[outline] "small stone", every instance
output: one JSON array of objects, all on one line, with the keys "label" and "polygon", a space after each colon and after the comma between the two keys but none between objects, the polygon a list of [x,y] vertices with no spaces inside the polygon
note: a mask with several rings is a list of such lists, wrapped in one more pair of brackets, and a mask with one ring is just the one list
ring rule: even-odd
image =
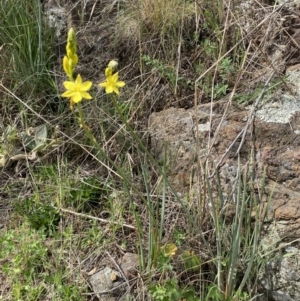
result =
[{"label": "small stone", "polygon": [[109,296],[111,299],[115,296],[124,295],[125,291],[126,284],[121,277],[121,276],[118,271],[116,271],[109,267],[106,267],[98,272],[91,276],[90,281],[92,288],[93,292],[102,300],[100,297],[101,295],[107,301]]}]

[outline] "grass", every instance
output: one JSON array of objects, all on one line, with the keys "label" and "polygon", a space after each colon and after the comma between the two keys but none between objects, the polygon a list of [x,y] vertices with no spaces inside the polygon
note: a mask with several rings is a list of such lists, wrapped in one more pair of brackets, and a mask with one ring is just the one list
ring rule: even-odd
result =
[{"label": "grass", "polygon": [[40,3],[35,1],[18,1],[17,5],[14,1],[2,1],[0,13],[1,20],[0,24],[1,32],[0,40],[1,46],[1,73],[5,75],[4,79],[7,86],[15,93],[26,95],[26,91],[32,91],[38,95],[38,91],[46,90],[43,96],[48,95],[54,92],[56,87],[53,79],[51,75],[51,68],[53,65],[53,38],[48,28],[44,25],[42,13],[42,8]]},{"label": "grass", "polygon": [[[114,6],[107,2],[105,8],[99,8],[96,2],[91,8],[80,0],[76,5],[76,14],[80,14],[80,22],[76,26],[79,60],[77,71],[87,80],[100,81],[99,76],[107,63],[100,65],[94,53],[89,57],[93,62],[86,67],[85,42],[95,40],[95,33],[88,31],[92,16],[97,16],[109,34],[104,36],[103,51],[110,58],[119,57],[120,77],[127,80],[119,98],[112,98],[95,88],[92,92],[95,101],[83,102],[71,113],[66,102],[57,96],[63,80],[61,57],[57,58],[54,34],[47,26],[42,14],[42,6],[33,0],[21,1],[16,6],[9,1],[0,1],[0,28],[2,95],[2,132],[0,151],[1,182],[0,196],[12,212],[0,235],[0,281],[0,300],[97,300],[88,280],[93,271],[107,264],[107,254],[116,260],[129,252],[138,254],[140,267],[127,276],[131,290],[127,292],[127,300],[188,301],[198,300],[229,301],[254,300],[258,294],[256,273],[264,264],[260,243],[261,221],[265,218],[258,209],[264,190],[264,176],[260,184],[253,182],[253,162],[247,167],[239,165],[231,196],[226,196],[217,173],[210,178],[208,168],[198,157],[198,191],[191,190],[185,195],[178,194],[170,182],[169,176],[173,160],[167,147],[159,160],[150,150],[146,123],[150,113],[172,105],[190,107],[194,105],[194,96],[200,93],[203,101],[215,101],[235,90],[243,73],[248,53],[244,44],[240,42],[243,34],[238,23],[238,12],[224,9],[225,2],[217,1],[212,6],[210,2],[146,0],[119,2]],[[225,214],[230,200],[236,205],[232,220]],[[248,102],[247,95],[237,94],[238,102]],[[92,64],[98,66],[93,74]]]}]

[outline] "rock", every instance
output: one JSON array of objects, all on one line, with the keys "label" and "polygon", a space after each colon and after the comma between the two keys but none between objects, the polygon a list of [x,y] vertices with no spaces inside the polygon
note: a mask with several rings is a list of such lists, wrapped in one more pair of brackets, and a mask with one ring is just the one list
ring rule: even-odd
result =
[{"label": "rock", "polygon": [[297,241],[300,236],[300,74],[296,67],[294,71],[289,70],[288,79],[288,84],[293,84],[293,91],[294,95],[277,93],[271,102],[265,104],[256,110],[254,122],[247,125],[251,112],[232,103],[224,116],[227,101],[220,101],[216,103],[199,105],[197,109],[193,108],[188,110],[171,108],[158,113],[153,113],[149,118],[149,130],[151,138],[151,147],[156,157],[162,161],[166,148],[171,164],[169,179],[175,190],[184,195],[188,193],[195,184],[196,179],[193,175],[197,168],[197,157],[209,162],[208,166],[217,166],[222,186],[225,197],[229,195],[236,177],[238,168],[237,153],[239,151],[242,166],[249,162],[251,151],[255,154],[254,176],[257,181],[261,179],[264,167],[266,167],[266,200],[268,195],[273,194],[266,218],[266,233],[264,237],[265,248],[271,250],[281,245],[274,255],[274,260],[267,263],[264,274],[261,278],[261,284],[268,295],[275,300],[295,301],[300,299],[300,246]]},{"label": "rock", "polygon": [[276,225],[273,224],[269,230],[268,237],[263,240],[262,243],[269,250],[271,245],[278,246],[277,256],[271,261],[266,263],[263,274],[260,279],[260,285],[262,285],[267,293],[266,294],[274,300],[283,301],[295,301],[299,300],[300,291],[299,288],[300,279],[299,268],[299,263],[300,255],[299,248],[293,247],[289,244],[279,243],[281,241],[276,228],[284,228],[284,224]]},{"label": "rock", "polygon": [[114,296],[122,295],[125,293],[126,289],[126,284],[119,273],[119,272],[109,267],[105,267],[105,268],[96,273],[91,276],[90,281],[93,291],[98,297],[101,300],[107,300],[112,301],[116,300]]},{"label": "rock", "polygon": [[139,265],[139,257],[137,254],[128,252],[126,253],[125,253],[121,260],[120,266],[123,272],[126,277],[129,277],[134,274]]},{"label": "rock", "polygon": [[67,27],[67,13],[64,7],[59,6],[56,2],[57,1],[49,0],[44,5],[44,12],[46,21],[49,27],[55,29],[57,39],[58,38],[60,38],[65,31]]},{"label": "rock", "polygon": [[[93,292],[95,293],[100,300],[105,300],[114,301],[117,297],[119,301],[120,300],[126,299],[126,290],[129,287],[124,278],[130,278],[134,276],[135,272],[138,267],[139,263],[139,259],[138,254],[126,252],[123,256],[117,263],[112,258],[108,257],[104,258],[101,265],[103,265],[106,267],[95,273],[92,270],[92,276],[90,277],[90,281]],[[119,268],[118,271],[114,268],[117,264]],[[87,274],[91,276],[91,272]],[[112,265],[113,267],[108,266]]]}]

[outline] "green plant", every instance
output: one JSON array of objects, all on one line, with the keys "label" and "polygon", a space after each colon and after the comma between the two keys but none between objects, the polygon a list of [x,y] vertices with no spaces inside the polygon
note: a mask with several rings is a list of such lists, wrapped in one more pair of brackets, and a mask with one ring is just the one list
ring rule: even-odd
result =
[{"label": "green plant", "polygon": [[194,251],[189,251],[185,250],[181,255],[181,259],[184,265],[185,270],[188,271],[198,272],[200,269],[202,262],[200,257],[196,255]]},{"label": "green plant", "polygon": [[186,238],[186,234],[183,230],[179,229],[177,228],[179,227],[176,227],[173,232],[173,238],[175,245],[180,246],[183,244]]},{"label": "green plant", "polygon": [[[135,187],[131,181],[131,177],[120,165],[116,163],[106,154],[90,129],[85,123],[85,118],[81,104],[82,96],[77,103],[73,98],[75,95],[69,95],[71,103],[76,103],[76,110],[73,111],[78,114],[80,127],[82,127],[86,136],[93,147],[98,151],[97,158],[100,161],[104,159],[115,169],[114,173],[124,181],[125,190],[129,196],[131,188],[136,193],[146,207],[149,219],[148,239],[149,245],[148,259],[146,263],[142,252],[143,249],[141,233],[143,232],[141,223],[139,217],[134,213],[138,227],[138,239],[141,257],[141,268],[146,269],[149,274],[155,265],[156,267],[163,234],[166,196],[166,187],[170,185],[166,176],[166,159],[162,168],[158,164],[145,145],[132,128],[123,112],[117,102],[116,95],[119,95],[119,88],[124,87],[125,83],[118,80],[118,72],[116,72],[117,62],[111,60],[105,70],[106,82],[98,84],[106,89],[105,92],[111,96],[111,101],[118,115],[125,127],[126,131],[136,144],[139,151],[145,159],[155,165],[162,177],[162,183],[161,187],[162,195],[161,206],[153,203],[150,195],[148,165],[142,165],[141,170],[144,183],[144,187],[146,191],[146,197]],[[73,69],[70,70],[64,66],[65,71],[69,78]],[[69,48],[70,33],[68,37],[67,52]],[[76,50],[73,49],[70,56],[74,56]],[[77,39],[73,34],[72,39]],[[73,60],[69,58],[65,60]],[[67,64],[63,62],[66,66]]]},{"label": "green plant", "polygon": [[206,296],[205,301],[213,300],[214,301],[220,301],[224,300],[224,296],[222,292],[221,292],[219,287],[218,286],[218,285],[213,284],[208,287],[208,291]]},{"label": "green plant", "polygon": [[[254,88],[253,92],[252,90],[248,91],[247,90],[239,93],[237,93],[233,96],[233,100],[240,104],[244,105],[248,105],[254,102],[256,98],[260,95],[261,91],[265,88],[263,84],[259,84]],[[269,87],[265,91],[263,99],[264,99],[264,102],[268,100],[283,84],[282,80],[278,79],[273,79],[270,83]]]},{"label": "green plant", "polygon": [[176,75],[175,68],[167,65],[161,61],[157,59],[152,59],[147,55],[143,55],[143,57],[142,58],[146,65],[151,67],[151,72],[158,72],[158,74],[168,82],[172,88],[173,90],[175,87],[176,79]]},{"label": "green plant", "polygon": [[91,221],[91,223],[87,230],[84,232],[81,243],[83,249],[90,250],[91,247],[100,247],[106,244],[106,240],[104,236],[104,234],[102,230],[99,226],[96,221]]},{"label": "green plant", "polygon": [[54,288],[56,292],[55,297],[57,298],[54,300],[62,300],[79,301],[83,300],[79,289],[77,285],[66,284],[64,280],[64,275],[63,271],[59,268],[55,271],[55,273],[48,275],[45,279],[47,283],[51,284]]},{"label": "green plant", "polygon": [[29,150],[34,152],[42,149],[45,147],[47,139],[47,127],[44,123],[36,128],[34,135],[31,135],[25,132],[21,133],[22,141],[23,144],[25,148]]},{"label": "green plant", "polygon": [[0,237],[0,242],[1,246],[0,253],[0,261],[1,265],[0,272],[5,275],[7,288],[5,300],[17,301],[44,300],[51,296],[51,299],[59,301],[64,300],[84,300],[81,294],[82,292],[77,285],[66,282],[67,274],[65,267],[61,266],[62,255],[57,247],[62,244],[66,248],[67,246],[62,240],[57,246],[53,240],[47,247],[47,239],[43,231],[37,231],[25,222],[16,229],[10,230]]},{"label": "green plant", "polygon": [[231,58],[227,57],[224,57],[221,61],[219,67],[220,76],[223,82],[227,82],[228,81],[228,77],[230,76],[233,71],[234,73],[234,66]]},{"label": "green plant", "polygon": [[163,284],[164,285],[158,284],[149,287],[149,291],[151,296],[152,296],[155,301],[180,301],[178,300],[194,301],[199,300],[198,296],[197,298],[193,287],[187,287],[181,288],[178,284],[177,280],[176,279],[172,279],[167,281]]},{"label": "green plant", "polygon": [[31,300],[43,294],[43,287],[37,283],[33,284],[32,280],[39,278],[39,275],[43,272],[43,268],[47,258],[48,249],[44,246],[43,241],[45,238],[41,232],[39,233],[32,229],[28,229],[27,225],[22,225],[17,231],[13,230],[9,231],[0,237],[1,250],[0,251],[1,271],[10,279],[10,283],[14,300],[30,300],[25,296],[30,296]]},{"label": "green plant", "polygon": [[39,230],[43,232],[47,235],[51,235],[56,232],[60,218],[60,215],[57,209],[55,209],[52,205],[40,203],[38,199],[37,200],[26,198],[21,202],[19,201],[15,203],[15,208],[16,212],[17,212],[23,216],[25,216],[30,224],[34,229]]},{"label": "green plant", "polygon": [[79,211],[86,212],[92,211],[90,210],[100,208],[108,201],[108,195],[110,190],[109,187],[105,187],[97,178],[91,178],[84,179],[83,181],[77,180],[71,182],[71,187],[69,192],[69,196],[66,197],[66,205],[71,204]]},{"label": "green plant", "polygon": [[152,73],[156,73],[163,79],[168,82],[171,88],[174,93],[174,95],[177,90],[177,86],[179,86],[187,88],[192,88],[192,80],[186,78],[177,74],[176,71],[175,67],[165,64],[165,63],[158,59],[151,59],[149,55],[143,55],[142,58],[143,62],[145,62],[146,66],[150,66],[151,67],[151,71]]},{"label": "green plant", "polygon": [[[211,182],[207,181],[207,186],[212,207],[212,213],[213,223],[216,230],[216,257],[214,259],[217,271],[216,277],[218,290],[223,294],[222,300],[231,300],[242,294],[245,286],[247,282],[256,281],[256,279],[251,279],[251,272],[252,268],[259,269],[262,263],[259,259],[257,252],[259,247],[260,235],[262,228],[261,220],[264,220],[264,215],[257,209],[259,201],[255,192],[252,180],[251,168],[248,175],[246,170],[243,175],[240,172],[241,168],[237,168],[237,186],[235,191],[236,211],[232,222],[230,226],[227,225],[225,216],[220,216],[220,211],[223,207],[224,199],[219,178],[217,176],[218,198],[216,201],[212,194]],[[264,189],[265,174],[261,183],[259,196]],[[256,213],[254,225],[251,220],[252,218],[251,213],[254,208]],[[240,269],[243,269],[243,275],[239,280],[237,276]],[[227,237],[223,235],[227,233],[226,229],[230,230],[230,235]],[[224,239],[228,239],[228,245],[224,244]],[[240,259],[239,254],[244,254]]]},{"label": "green plant", "polygon": [[223,0],[219,0],[209,4],[206,0],[201,5],[202,10],[201,13],[203,20],[204,39],[200,43],[201,55],[199,60],[195,65],[196,72],[200,75],[194,84],[204,92],[204,96],[214,100],[215,99],[219,99],[230,91],[233,87],[240,71],[245,53],[245,48],[240,39],[241,35],[241,29],[233,19],[233,14],[225,13]]},{"label": "green plant", "polygon": [[11,155],[14,150],[15,146],[15,142],[18,140],[16,127],[8,125],[3,131],[0,141],[0,167],[4,167],[7,161],[9,156]]},{"label": "green plant", "polygon": [[[215,78],[213,81],[213,75],[210,71],[205,77],[198,85],[207,95],[211,96],[215,100],[219,99],[227,94],[231,84],[232,84],[232,78],[236,71],[237,65],[236,67],[230,57],[224,57],[220,62],[217,70],[215,74]],[[205,40],[203,46],[205,50],[206,56],[208,56],[210,61],[217,60],[217,52],[218,50],[216,44],[212,42]],[[206,63],[201,63],[196,66],[197,73],[203,73],[207,67]]]}]

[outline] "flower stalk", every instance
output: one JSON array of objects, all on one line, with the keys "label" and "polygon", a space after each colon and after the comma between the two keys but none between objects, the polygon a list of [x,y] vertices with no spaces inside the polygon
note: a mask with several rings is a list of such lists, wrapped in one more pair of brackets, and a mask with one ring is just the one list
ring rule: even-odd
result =
[{"label": "flower stalk", "polygon": [[66,51],[66,55],[63,59],[63,68],[65,72],[69,79],[69,81],[65,81],[63,84],[67,91],[62,94],[62,97],[70,98],[70,109],[73,110],[74,108],[74,104],[78,104],[83,99],[92,99],[92,96],[88,92],[92,86],[92,82],[90,81],[82,82],[81,74],[78,74],[74,82],[74,71],[79,59],[77,53],[76,54],[77,49],[76,34],[72,27],[68,33]]},{"label": "flower stalk", "polygon": [[75,68],[78,62],[78,56],[76,52],[77,48],[77,45],[75,31],[71,28],[68,33],[66,52],[67,55],[63,57],[63,67],[66,74],[69,78],[70,81],[74,81],[73,75],[74,71]]}]

